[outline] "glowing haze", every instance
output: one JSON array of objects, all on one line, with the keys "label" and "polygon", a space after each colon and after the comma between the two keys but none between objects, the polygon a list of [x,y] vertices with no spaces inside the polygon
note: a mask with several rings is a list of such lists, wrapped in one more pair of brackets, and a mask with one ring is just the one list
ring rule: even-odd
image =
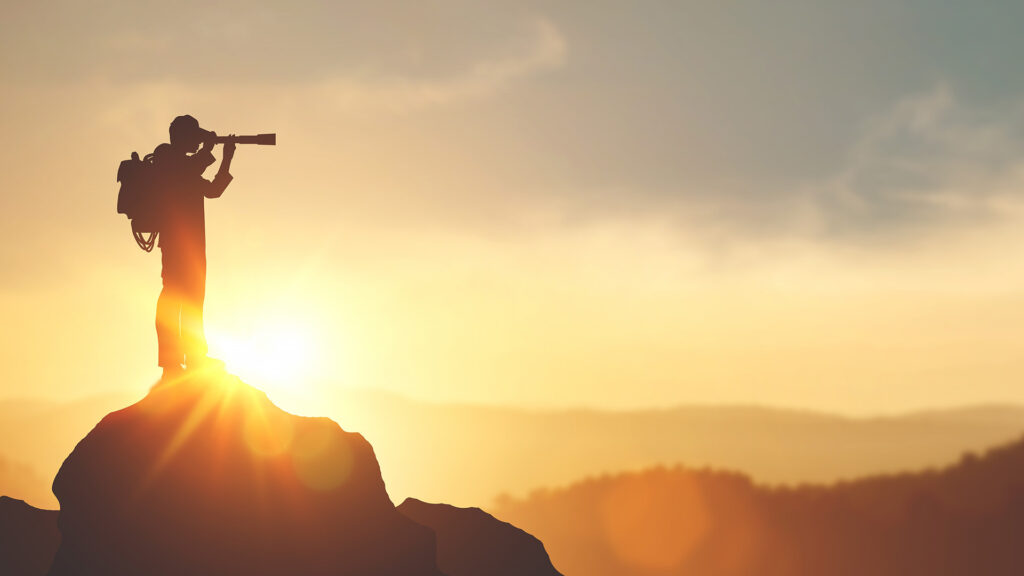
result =
[{"label": "glowing haze", "polygon": [[139,252],[115,207],[117,163],[166,140],[169,120],[186,112],[220,133],[277,132],[278,147],[240,147],[232,169],[236,179],[222,199],[207,202],[209,271],[206,319],[212,350],[252,384],[295,393],[314,403],[324,385],[381,388],[432,401],[631,408],[686,403],[743,402],[865,413],[997,401],[1022,402],[1024,294],[1024,162],[1024,78],[1019,73],[1021,7],[903,1],[831,2],[456,2],[23,3],[6,7],[0,26],[0,67],[5,104],[0,111],[0,311],[4,319],[0,396],[66,397],[145,388],[157,375],[153,313],[160,282],[158,255]]}]

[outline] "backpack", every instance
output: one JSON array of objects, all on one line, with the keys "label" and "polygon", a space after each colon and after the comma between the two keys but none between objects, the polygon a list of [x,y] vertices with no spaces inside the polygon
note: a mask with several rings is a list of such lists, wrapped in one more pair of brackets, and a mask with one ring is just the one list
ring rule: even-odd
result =
[{"label": "backpack", "polygon": [[131,158],[120,163],[117,174],[117,180],[120,184],[117,202],[117,213],[126,215],[131,222],[133,235],[138,245],[146,252],[151,252],[156,243],[160,228],[161,198],[159,183],[154,164],[154,154],[149,154],[140,159],[137,153],[133,151]]}]

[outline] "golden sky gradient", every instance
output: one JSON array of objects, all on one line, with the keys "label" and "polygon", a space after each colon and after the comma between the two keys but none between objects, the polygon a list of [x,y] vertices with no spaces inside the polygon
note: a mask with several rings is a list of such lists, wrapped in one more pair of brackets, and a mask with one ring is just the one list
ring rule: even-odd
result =
[{"label": "golden sky gradient", "polygon": [[691,403],[755,403],[863,414],[991,402],[1023,402],[1024,225],[1024,82],[1014,73],[1020,41],[1006,23],[1021,20],[1008,6],[984,14],[911,2],[868,2],[861,7],[790,2],[771,8],[754,3],[512,3],[288,3],[262,2],[167,5],[122,2],[7,5],[0,29],[0,128],[0,310],[5,326],[0,355],[0,397],[77,397],[115,390],[145,390],[158,375],[153,314],[160,285],[159,257],[136,249],[123,216],[115,213],[117,162],[166,141],[169,120],[187,112],[218,133],[277,132],[277,147],[239,147],[225,197],[207,203],[209,273],[205,316],[212,351],[250,383],[315,400],[325,386],[380,388],[431,401],[629,409]]}]

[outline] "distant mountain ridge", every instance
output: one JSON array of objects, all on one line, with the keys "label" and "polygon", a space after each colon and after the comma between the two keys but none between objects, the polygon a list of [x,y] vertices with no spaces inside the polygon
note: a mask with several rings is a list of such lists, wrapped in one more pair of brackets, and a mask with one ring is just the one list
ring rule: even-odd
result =
[{"label": "distant mountain ridge", "polygon": [[792,488],[774,488],[756,484],[745,475],[732,472],[659,467],[637,472],[595,477],[561,488],[538,490],[525,499],[506,499],[493,509],[495,514],[542,539],[553,561],[566,573],[593,576],[676,576],[682,574],[729,576],[1016,576],[1024,572],[1024,439],[979,455],[967,454],[957,464],[938,470],[870,477],[828,486],[808,485]]},{"label": "distant mountain ridge", "polygon": [[[341,390],[321,403],[323,413],[358,429],[375,445],[390,492],[399,499],[409,496],[467,506],[485,505],[502,492],[522,496],[538,487],[564,485],[583,477],[677,463],[743,471],[758,481],[771,484],[824,483],[876,474],[918,470],[955,462],[964,451],[976,451],[1008,441],[1024,432],[1024,406],[989,405],[870,418],[852,418],[813,412],[751,406],[685,406],[656,410],[627,411],[573,410],[532,410],[491,406],[428,404],[381,392]],[[40,507],[56,507],[55,499],[40,500],[64,456],[103,414],[131,400],[130,395],[110,395],[63,404],[41,401],[0,401],[0,458],[29,467],[45,485],[29,491],[4,485],[0,476],[0,492],[24,499]],[[395,421],[413,425],[394,426]]]},{"label": "distant mountain ridge", "polygon": [[[699,406],[624,412],[588,410],[536,410],[466,405],[432,405],[375,394],[349,395],[334,410],[341,420],[356,424],[382,454],[390,454],[384,473],[395,494],[418,494],[427,499],[463,505],[462,498],[483,502],[501,492],[522,496],[538,487],[564,485],[584,477],[675,464],[742,471],[759,482],[770,484],[826,483],[877,474],[919,470],[955,462],[965,451],[978,451],[1013,440],[1024,432],[1024,407],[1008,405],[982,406],[872,418],[852,418],[804,411],[748,406]],[[435,462],[444,463],[444,469],[429,478],[416,477],[414,471],[423,465],[415,457],[432,446],[456,445],[461,441],[459,452],[434,454]],[[387,427],[390,421],[414,422],[416,426],[397,430]],[[430,431],[408,435],[403,430]]]}]

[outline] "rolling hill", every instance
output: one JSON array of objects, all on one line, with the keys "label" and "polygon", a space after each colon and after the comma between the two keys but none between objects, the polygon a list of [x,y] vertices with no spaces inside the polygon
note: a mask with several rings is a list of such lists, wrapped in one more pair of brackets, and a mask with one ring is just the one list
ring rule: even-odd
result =
[{"label": "rolling hill", "polygon": [[872,477],[837,484],[775,487],[754,483],[747,475],[730,472],[659,467],[636,472],[587,479],[564,488],[537,491],[525,499],[506,499],[493,510],[496,516],[523,528],[543,540],[556,567],[565,574],[656,576],[706,574],[721,576],[862,576],[966,576],[980,574],[995,576],[1020,574],[1024,561],[1024,448],[1023,440],[979,455],[967,454],[956,464],[943,469]]}]

